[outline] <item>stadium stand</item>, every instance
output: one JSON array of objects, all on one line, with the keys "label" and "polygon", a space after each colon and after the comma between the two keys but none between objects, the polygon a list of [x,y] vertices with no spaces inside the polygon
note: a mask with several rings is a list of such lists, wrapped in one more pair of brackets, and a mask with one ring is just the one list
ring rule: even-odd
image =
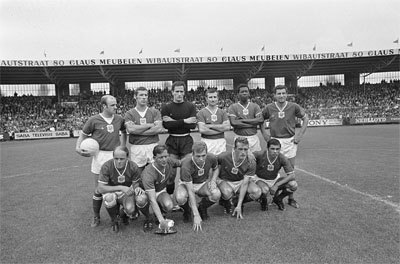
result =
[{"label": "stadium stand", "polygon": [[[344,86],[339,83],[310,87],[298,88],[296,96],[290,98],[305,108],[311,119],[321,119],[338,118],[336,119],[400,116],[400,80],[393,80],[388,82],[383,81],[378,84],[368,84],[350,87]],[[57,97],[37,96],[25,96],[1,97],[0,111],[1,115],[1,122],[0,133],[7,132],[11,135],[18,132],[36,132],[60,130],[80,130],[88,117],[100,111],[99,99],[104,93],[95,93],[87,100],[82,100],[78,97],[70,97],[61,98],[61,102],[57,102]],[[171,93],[166,89],[150,89],[149,94],[149,105],[161,110],[162,103],[170,101]],[[262,108],[274,99],[270,90],[258,89],[251,89],[251,99]],[[136,104],[132,90],[126,90],[124,96],[116,96],[119,106],[118,113],[122,115]],[[205,106],[204,91],[205,87],[199,87],[186,93],[187,99],[195,104],[198,110]],[[219,108],[226,109],[236,101],[236,93],[232,90],[220,90]]]}]

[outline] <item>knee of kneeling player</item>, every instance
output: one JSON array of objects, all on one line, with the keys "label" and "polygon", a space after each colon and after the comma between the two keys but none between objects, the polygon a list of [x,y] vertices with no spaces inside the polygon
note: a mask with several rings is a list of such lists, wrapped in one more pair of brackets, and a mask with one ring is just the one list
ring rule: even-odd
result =
[{"label": "knee of kneeling player", "polygon": [[141,208],[147,205],[148,202],[147,195],[145,194],[141,195],[135,197],[136,203],[137,206]]},{"label": "knee of kneeling player", "polygon": [[110,208],[114,207],[117,203],[117,197],[115,193],[108,193],[104,195],[103,194],[103,198],[105,206],[105,207]]},{"label": "knee of kneeling player", "polygon": [[297,182],[293,180],[293,181],[288,182],[286,185],[287,190],[293,192],[295,192],[297,190],[298,186]]},{"label": "knee of kneeling player", "polygon": [[217,201],[221,198],[221,193],[219,189],[217,188],[211,191],[211,195],[209,196],[209,200],[212,201],[216,202]]},{"label": "knee of kneeling player", "polygon": [[176,197],[175,197],[178,204],[181,205],[185,204],[187,201],[188,200],[187,193],[183,192],[179,192],[179,190],[176,194]]},{"label": "knee of kneeling player", "polygon": [[173,204],[172,200],[168,200],[170,201],[165,201],[162,206],[163,206],[163,209],[167,212],[171,212],[173,208],[174,205]]},{"label": "knee of kneeling player", "polygon": [[253,199],[257,199],[260,198],[260,197],[262,193],[262,192],[261,188],[257,188],[259,189],[251,190],[251,192],[249,192],[249,196]]},{"label": "knee of kneeling player", "polygon": [[230,198],[233,194],[233,190],[229,187],[225,185],[220,185],[219,187],[221,194],[222,197],[226,198]]},{"label": "knee of kneeling player", "polygon": [[124,206],[124,210],[126,214],[131,215],[134,213],[135,209],[135,205],[133,203],[129,203]]}]

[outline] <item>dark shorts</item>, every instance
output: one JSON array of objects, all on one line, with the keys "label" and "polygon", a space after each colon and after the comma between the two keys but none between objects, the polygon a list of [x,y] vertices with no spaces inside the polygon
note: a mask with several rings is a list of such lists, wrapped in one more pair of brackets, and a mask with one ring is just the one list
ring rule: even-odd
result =
[{"label": "dark shorts", "polygon": [[168,153],[176,155],[180,157],[184,156],[192,152],[193,140],[193,138],[189,135],[187,136],[178,137],[176,136],[169,136],[166,141],[165,144],[168,149]]}]

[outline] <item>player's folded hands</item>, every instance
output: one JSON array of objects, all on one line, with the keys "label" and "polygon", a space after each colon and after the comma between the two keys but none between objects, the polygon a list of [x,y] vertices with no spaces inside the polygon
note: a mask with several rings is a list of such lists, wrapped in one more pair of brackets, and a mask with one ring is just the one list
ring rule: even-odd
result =
[{"label": "player's folded hands", "polygon": [[132,186],[129,187],[125,186],[123,187],[126,187],[122,189],[125,189],[122,191],[126,194],[124,195],[131,196],[135,193],[134,192]]},{"label": "player's folded hands", "polygon": [[144,194],[144,190],[142,188],[138,187],[136,187],[134,191],[136,196],[138,196]]},{"label": "player's folded hands", "polygon": [[208,182],[208,188],[211,192],[215,190],[217,187],[217,185],[215,181],[212,180]]}]

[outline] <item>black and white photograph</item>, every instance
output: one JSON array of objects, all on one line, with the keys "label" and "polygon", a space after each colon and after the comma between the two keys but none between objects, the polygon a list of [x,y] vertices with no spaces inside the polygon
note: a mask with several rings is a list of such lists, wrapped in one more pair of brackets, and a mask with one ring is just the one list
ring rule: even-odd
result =
[{"label": "black and white photograph", "polygon": [[400,0],[147,0],[0,0],[0,264],[139,263],[281,263],[287,264],[358,263],[396,264],[400,256]]}]

